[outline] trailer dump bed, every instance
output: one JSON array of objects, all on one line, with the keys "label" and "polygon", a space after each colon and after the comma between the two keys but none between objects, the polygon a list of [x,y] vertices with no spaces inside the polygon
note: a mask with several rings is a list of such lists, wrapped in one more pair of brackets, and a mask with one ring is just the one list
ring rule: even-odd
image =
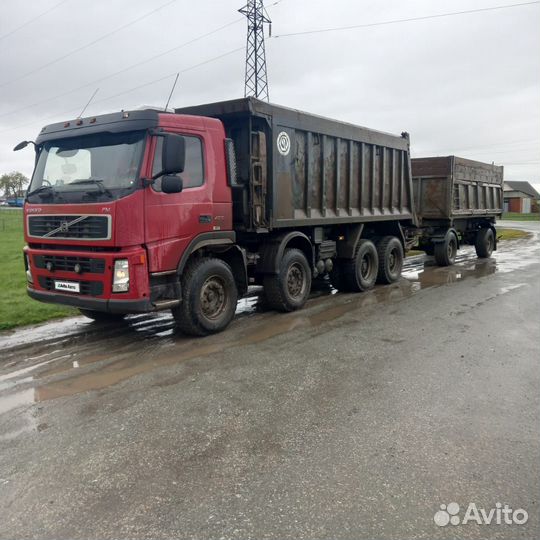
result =
[{"label": "trailer dump bed", "polygon": [[418,217],[421,224],[431,220],[449,220],[474,216],[500,216],[502,212],[502,201],[503,167],[453,156],[445,157],[412,158],[412,171],[414,187],[414,198]]},{"label": "trailer dump bed", "polygon": [[236,100],[176,109],[176,113],[197,115],[218,118],[223,122],[228,137],[234,141],[237,170],[236,184],[233,188],[235,226],[247,230],[253,230],[346,223],[358,223],[391,220],[412,224],[414,213],[408,135],[397,136],[266,103],[252,97]]}]

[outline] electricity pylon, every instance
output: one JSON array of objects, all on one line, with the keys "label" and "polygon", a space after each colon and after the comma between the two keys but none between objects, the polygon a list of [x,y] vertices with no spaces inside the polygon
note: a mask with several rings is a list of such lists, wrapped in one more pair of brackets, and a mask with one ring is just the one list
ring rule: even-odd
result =
[{"label": "electricity pylon", "polygon": [[252,96],[269,101],[267,71],[265,54],[264,31],[264,23],[272,24],[263,5],[263,0],[248,0],[248,3],[238,11],[247,17],[248,25],[246,52],[245,77],[245,86],[244,97]]}]

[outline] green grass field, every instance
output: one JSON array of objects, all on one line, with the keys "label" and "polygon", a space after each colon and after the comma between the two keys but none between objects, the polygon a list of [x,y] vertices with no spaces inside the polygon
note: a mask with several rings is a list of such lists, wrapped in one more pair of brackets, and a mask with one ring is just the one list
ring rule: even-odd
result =
[{"label": "green grass field", "polygon": [[[24,244],[23,233],[22,210],[16,209],[0,209],[0,331],[20,326],[38,323],[52,319],[76,314],[77,310],[52,304],[46,304],[30,299],[26,293],[26,279],[22,254],[22,249]],[[527,236],[526,232],[513,229],[499,229],[498,233],[502,240],[511,240]],[[424,253],[419,251],[410,251],[407,256],[418,255]]]},{"label": "green grass field", "polygon": [[502,215],[502,220],[525,221],[540,221],[540,213],[525,214],[508,212]]},{"label": "green grass field", "polygon": [[22,251],[24,245],[23,234],[22,209],[0,209],[0,331],[18,326],[38,323],[54,318],[68,316],[77,312],[72,309],[35,301],[29,298],[26,292],[26,279]]}]

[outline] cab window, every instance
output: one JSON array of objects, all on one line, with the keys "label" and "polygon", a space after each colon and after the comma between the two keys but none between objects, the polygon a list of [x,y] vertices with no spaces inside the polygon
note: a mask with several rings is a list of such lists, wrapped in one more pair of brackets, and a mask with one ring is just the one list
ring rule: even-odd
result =
[{"label": "cab window", "polygon": [[[186,136],[184,134],[186,155],[185,158],[185,166],[183,172],[176,175],[183,179],[183,190],[203,185],[204,181],[204,171],[202,145],[201,141],[198,137]],[[152,175],[158,174],[162,168],[161,159],[162,153],[163,137],[158,137],[153,160]],[[157,191],[161,191],[161,176],[154,181],[153,189]]]}]

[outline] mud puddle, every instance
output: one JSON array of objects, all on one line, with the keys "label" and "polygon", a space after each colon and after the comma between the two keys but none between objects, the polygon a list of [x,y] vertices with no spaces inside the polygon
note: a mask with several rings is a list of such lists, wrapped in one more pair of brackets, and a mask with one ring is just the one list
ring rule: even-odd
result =
[{"label": "mud puddle", "polygon": [[177,332],[170,314],[130,316],[124,323],[112,325],[100,325],[77,317],[15,332],[0,339],[0,350],[4,351],[5,361],[0,371],[0,414],[35,403],[72,395],[87,391],[104,389],[138,375],[166,366],[221,352],[233,347],[254,345],[293,330],[316,328],[357,310],[358,314],[376,304],[403,300],[423,289],[440,286],[468,279],[484,278],[496,272],[507,273],[538,261],[538,244],[536,234],[534,238],[508,243],[490,259],[477,259],[472,248],[461,251],[455,266],[444,268],[435,266],[432,260],[423,256],[407,258],[400,283],[378,287],[364,294],[336,294],[327,280],[314,284],[314,292],[305,309],[294,313],[282,314],[266,310],[261,288],[253,288],[247,297],[239,301],[236,319],[228,330],[220,334],[203,338],[188,338]]}]

